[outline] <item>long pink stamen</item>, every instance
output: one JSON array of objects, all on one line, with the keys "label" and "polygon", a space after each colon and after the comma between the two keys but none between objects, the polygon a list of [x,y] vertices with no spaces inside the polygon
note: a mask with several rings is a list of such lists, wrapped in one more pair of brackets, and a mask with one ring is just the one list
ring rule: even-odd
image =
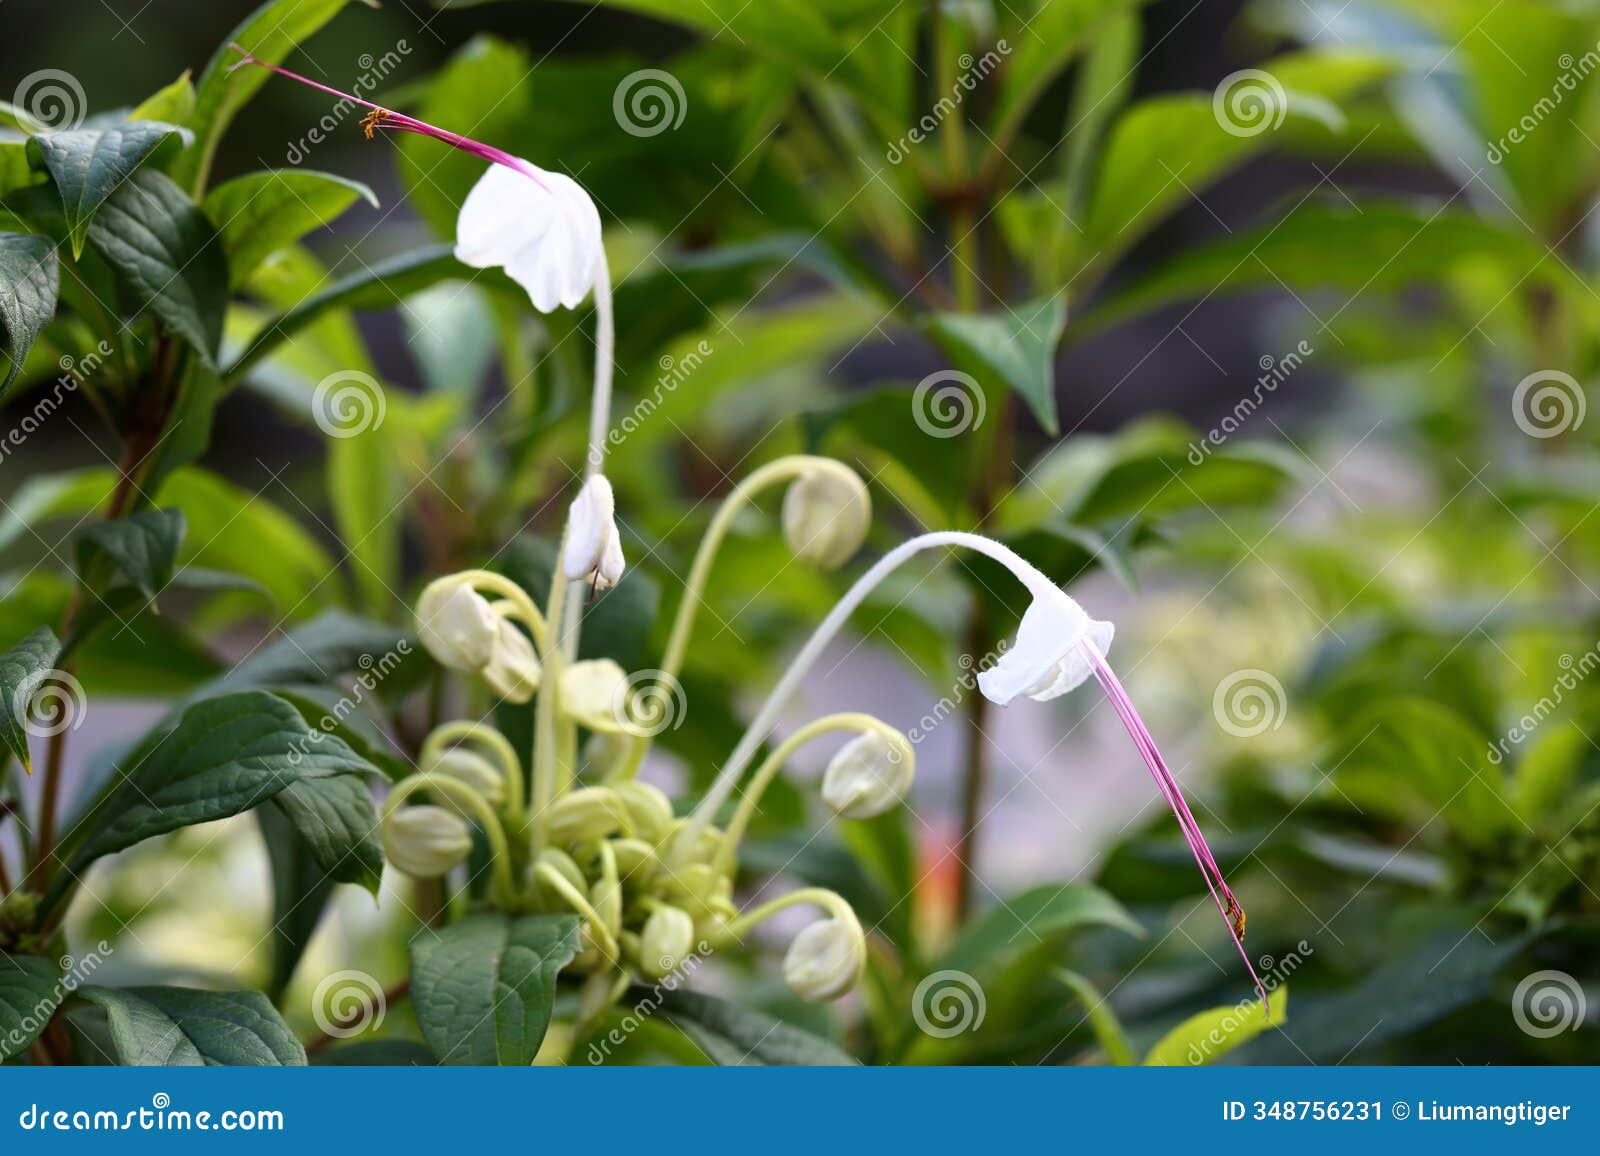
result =
[{"label": "long pink stamen", "polygon": [[481,159],[510,168],[528,177],[542,188],[549,189],[529,163],[500,149],[394,111],[352,94],[346,93],[256,57],[236,42],[229,45],[243,57],[230,70],[249,65],[258,66],[299,83],[372,110],[370,114],[362,119],[361,124],[369,140],[374,129],[389,129],[414,133],[435,139]]},{"label": "long pink stamen", "polygon": [[1140,753],[1167,803],[1171,807],[1226,927],[1265,1007],[1269,996],[1242,942],[1244,913],[1228,886],[1190,810],[1176,781],[1159,752],[1154,739],[1120,681],[1096,649],[1086,641],[1079,644],[1089,657],[1094,674]]}]

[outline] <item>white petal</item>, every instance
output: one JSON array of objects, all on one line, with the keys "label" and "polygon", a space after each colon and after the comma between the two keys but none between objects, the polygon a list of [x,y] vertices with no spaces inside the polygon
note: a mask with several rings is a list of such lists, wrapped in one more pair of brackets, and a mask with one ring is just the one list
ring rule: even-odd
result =
[{"label": "white petal", "polygon": [[620,579],[623,567],[620,540],[614,519],[614,495],[609,482],[602,473],[590,478],[570,507],[562,563],[564,572],[569,581],[595,581],[610,586]]},{"label": "white petal", "polygon": [[492,164],[470,192],[458,215],[456,257],[475,268],[501,267],[529,292],[532,303],[542,312],[579,306],[592,287],[602,254],[600,217],[593,202],[579,184],[563,174],[546,172],[530,165],[535,177],[498,164]]},{"label": "white petal", "polygon": [[1078,647],[1086,639],[1104,655],[1109,646],[1113,630],[1112,624],[1091,619],[1080,605],[1061,590],[1050,590],[1037,595],[1020,622],[1015,642],[989,670],[979,672],[979,690],[993,702],[1005,706],[1021,694],[1043,701],[1069,692],[1093,673],[1087,657]]}]

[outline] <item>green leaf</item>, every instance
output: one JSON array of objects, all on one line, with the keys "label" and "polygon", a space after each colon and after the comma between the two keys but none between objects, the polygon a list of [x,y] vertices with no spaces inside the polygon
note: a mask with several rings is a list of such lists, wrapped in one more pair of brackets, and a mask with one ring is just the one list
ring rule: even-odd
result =
[{"label": "green leaf", "polygon": [[959,364],[993,372],[1026,400],[1040,424],[1052,437],[1059,433],[1054,374],[1055,353],[1067,323],[1067,304],[1064,294],[1046,300],[1027,302],[1002,314],[981,315],[953,313],[935,314],[929,322],[929,330]]},{"label": "green leaf", "polygon": [[442,1065],[531,1065],[545,1036],[552,1015],[557,974],[577,953],[579,917],[571,915],[535,915],[512,917],[496,913],[473,915],[438,930],[424,930],[411,941],[412,999],[420,1029]]},{"label": "green leaf", "polygon": [[206,196],[202,206],[218,230],[229,265],[231,287],[240,287],[271,253],[291,245],[311,231],[325,226],[361,198],[378,208],[377,196],[365,184],[335,175],[310,170],[282,169],[255,172],[220,185]]},{"label": "green leaf", "polygon": [[82,254],[85,239],[95,215],[164,141],[185,131],[174,125],[150,121],[111,124],[37,135],[31,140],[59,193],[74,258]]},{"label": "green leaf", "polygon": [[368,673],[375,679],[382,677],[385,690],[401,675],[393,668],[398,655],[401,668],[414,671],[413,680],[430,667],[426,660],[411,658],[419,652],[413,636],[403,629],[336,611],[292,629],[253,652],[213,686],[215,693],[253,687],[287,688],[329,685],[345,674]]},{"label": "green leaf", "polygon": [[66,994],[60,969],[53,960],[33,956],[15,955],[0,952],[0,1062],[14,1058],[27,1049],[41,1034]]},{"label": "green leaf", "polygon": [[47,236],[0,233],[0,355],[4,356],[7,367],[0,388],[1,398],[21,372],[28,353],[39,333],[55,314],[59,283],[59,267],[55,247]]},{"label": "green leaf", "polygon": [[181,126],[189,119],[194,110],[196,95],[190,72],[186,69],[177,79],[140,103],[126,118],[130,121],[155,121]]},{"label": "green leaf", "polygon": [[376,897],[382,874],[383,857],[377,838],[379,823],[372,795],[363,776],[353,774],[293,781],[273,798],[271,805],[287,815],[310,850],[318,866],[333,880],[363,886]]},{"label": "green leaf", "polygon": [[89,226],[88,235],[96,250],[104,257],[141,311],[148,309],[165,326],[190,344],[209,367],[215,364],[228,297],[228,269],[215,230],[203,212],[164,173],[143,169],[116,187]]},{"label": "green leaf", "polygon": [[125,1066],[305,1066],[306,1052],[264,994],[255,991],[215,992],[184,988],[151,986],[120,989],[85,986],[76,995],[106,1010],[116,1062]]},{"label": "green leaf", "polygon": [[91,564],[97,553],[109,558],[117,571],[148,599],[153,599],[170,581],[185,531],[185,521],[181,511],[174,509],[149,509],[122,518],[89,524],[79,535],[79,573],[87,582]]},{"label": "green leaf", "polygon": [[666,991],[660,986],[652,988],[637,986],[628,990],[623,1002],[663,1017],[696,1044],[712,1063],[723,1066],[856,1066],[856,1059],[827,1040],[759,1011],[721,999],[683,990]]},{"label": "green leaf", "polygon": [[1286,1021],[1287,985],[1283,983],[1269,993],[1267,1007],[1255,999],[1236,1005],[1210,1009],[1195,1014],[1171,1030],[1152,1047],[1144,1061],[1145,1066],[1202,1066],[1249,1041],[1270,1027],[1279,1027]]},{"label": "green leaf", "polygon": [[1093,926],[1113,928],[1139,938],[1146,934],[1138,922],[1109,894],[1089,884],[1069,883],[1041,885],[1001,902],[969,923],[941,958],[937,969],[971,972],[981,968],[997,966],[1007,958],[1063,932]]},{"label": "green leaf", "polygon": [[337,737],[314,730],[289,702],[257,689],[205,699],[187,708],[170,730],[156,732],[121,765],[119,785],[89,821],[88,833],[72,860],[80,868],[97,858],[178,828],[236,815],[269,801],[292,784],[342,775],[360,776],[374,770]]},{"label": "green leaf", "polygon": [[1111,1064],[1127,1067],[1134,1062],[1132,1049],[1120,1022],[1107,1000],[1084,975],[1067,969],[1057,969],[1055,974],[1083,1006],[1085,1015],[1096,1038]]},{"label": "green leaf", "polygon": [[322,866],[287,814],[272,804],[256,810],[255,814],[267,852],[273,890],[272,921],[270,931],[272,962],[266,991],[276,1001],[287,987],[323,915],[335,882]]},{"label": "green leaf", "polygon": [[[174,178],[197,195],[204,191],[220,140],[237,113],[272,75],[266,69],[248,66],[234,70],[241,57],[229,45],[235,42],[268,64],[281,64],[297,46],[317,32],[345,7],[348,0],[267,0],[232,31],[205,67],[197,86],[194,112],[186,123],[196,136],[199,145],[185,153],[173,167]],[[377,7],[377,0],[362,0],[371,7]]]},{"label": "green leaf", "polygon": [[49,628],[41,626],[0,656],[0,721],[6,746],[17,758],[24,768],[31,772],[31,758],[25,725],[33,693],[44,675],[54,668],[60,651],[59,641]]},{"label": "green leaf", "polygon": [[462,275],[451,245],[425,247],[363,268],[361,272],[339,280],[265,324],[250,344],[224,372],[225,382],[236,382],[275,348],[334,309],[372,310],[385,308],[437,282]]}]

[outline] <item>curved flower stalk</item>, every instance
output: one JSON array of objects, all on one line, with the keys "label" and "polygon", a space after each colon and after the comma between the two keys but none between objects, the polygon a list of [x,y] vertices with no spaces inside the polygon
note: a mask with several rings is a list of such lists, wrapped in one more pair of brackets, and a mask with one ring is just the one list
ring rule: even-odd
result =
[{"label": "curved flower stalk", "polygon": [[673,856],[688,853],[740,781],[756,752],[766,741],[793,692],[854,611],[888,574],[920,551],[944,547],[969,548],[1002,564],[1027,588],[1033,599],[1019,626],[1016,642],[979,679],[979,691],[1001,706],[1023,695],[1042,702],[1067,693],[1092,677],[1101,685],[1177,820],[1228,931],[1263,1002],[1267,994],[1242,943],[1246,915],[1225,880],[1173,776],[1163,760],[1150,733],[1105,658],[1114,632],[1111,623],[1091,619],[1080,605],[1040,571],[1003,544],[981,535],[949,531],[921,534],[889,552],[862,575],[813,633],[778,681],[685,826]]}]

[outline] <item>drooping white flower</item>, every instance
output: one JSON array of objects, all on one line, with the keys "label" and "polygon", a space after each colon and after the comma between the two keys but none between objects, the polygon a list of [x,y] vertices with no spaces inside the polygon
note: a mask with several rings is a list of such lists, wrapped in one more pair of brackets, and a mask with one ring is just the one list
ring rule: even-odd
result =
[{"label": "drooping white flower", "polygon": [[568,581],[591,583],[597,589],[607,589],[621,579],[624,567],[619,534],[614,518],[615,502],[613,490],[607,478],[597,473],[590,477],[570,507],[562,565]]},{"label": "drooping white flower", "polygon": [[830,570],[843,565],[862,545],[871,522],[871,500],[866,486],[854,471],[841,465],[836,468],[818,468],[804,474],[791,483],[785,494],[782,509],[782,524],[786,540],[796,556]]},{"label": "drooping white flower", "polygon": [[914,756],[910,744],[901,736],[873,730],[863,733],[845,744],[830,760],[823,778],[822,797],[831,810],[845,818],[863,820],[882,814],[903,800],[914,778]]},{"label": "drooping white flower", "polygon": [[386,859],[403,873],[419,879],[435,878],[445,874],[465,860],[473,847],[468,825],[453,811],[442,806],[419,805],[400,808],[386,815],[381,822],[381,840]]},{"label": "drooping white flower", "polygon": [[831,917],[810,924],[796,936],[784,958],[783,971],[786,983],[795,994],[810,1002],[826,1002],[839,998],[853,988],[860,978],[865,966],[865,939],[859,924],[846,908]]},{"label": "drooping white flower", "polygon": [[1103,658],[1108,652],[1115,631],[1112,622],[1092,619],[1077,601],[1056,587],[1035,590],[1033,600],[1020,622],[1016,640],[988,670],[979,671],[978,684],[980,691],[993,702],[1003,706],[1024,695],[1036,701],[1047,701],[1069,692],[1094,675],[1093,663],[1082,647],[1086,643]]},{"label": "drooping white flower", "polygon": [[562,174],[549,172],[517,157],[515,166],[504,162],[492,164],[469,193],[458,215],[455,255],[461,262],[476,268],[500,267],[528,292],[533,305],[542,312],[553,312],[557,307],[576,308],[593,288],[602,255],[601,222],[594,202],[577,182]]}]

